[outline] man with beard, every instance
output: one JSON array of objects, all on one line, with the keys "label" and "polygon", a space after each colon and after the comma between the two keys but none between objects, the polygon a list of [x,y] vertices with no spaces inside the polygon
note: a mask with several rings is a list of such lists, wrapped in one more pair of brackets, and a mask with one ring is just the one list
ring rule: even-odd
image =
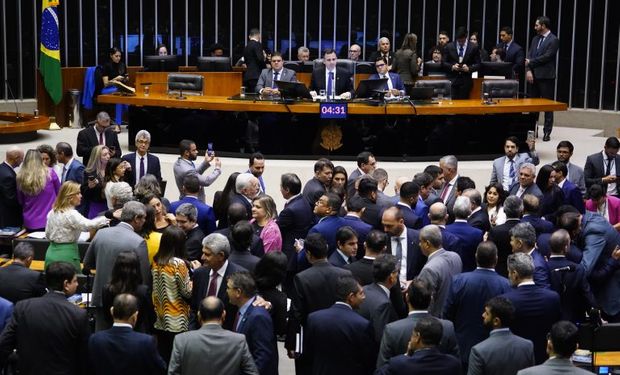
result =
[{"label": "man with beard", "polygon": [[[199,178],[200,188],[198,195],[198,199],[204,203],[205,199],[204,187],[210,185],[218,178],[221,173],[221,163],[218,157],[217,159],[212,151],[206,151],[204,161],[197,166],[193,163],[197,158],[198,152],[195,141],[184,139],[179,144],[179,148],[180,156],[174,164],[173,169],[176,184],[180,193],[180,199],[184,199],[184,194],[182,189],[184,176],[195,175]],[[214,170],[208,175],[202,175],[210,166],[213,160],[215,166]]]}]

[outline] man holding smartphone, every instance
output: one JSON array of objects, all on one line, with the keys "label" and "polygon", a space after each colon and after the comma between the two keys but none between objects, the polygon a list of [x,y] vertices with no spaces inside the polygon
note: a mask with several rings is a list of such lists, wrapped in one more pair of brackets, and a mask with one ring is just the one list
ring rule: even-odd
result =
[{"label": "man holding smartphone", "polygon": [[[201,202],[205,203],[205,198],[204,187],[210,185],[218,178],[221,173],[221,162],[215,155],[214,150],[207,150],[204,160],[198,166],[193,162],[197,159],[198,151],[195,141],[184,139],[179,144],[179,148],[180,156],[174,164],[173,169],[176,184],[180,193],[180,199],[184,199],[184,194],[182,189],[184,176],[195,175],[199,178],[200,188],[198,198]],[[214,170],[209,175],[202,175],[211,166],[210,162],[214,162],[215,166]]]},{"label": "man holding smartphone", "polygon": [[459,27],[456,32],[456,41],[448,43],[444,50],[444,70],[449,72],[448,76],[452,82],[452,99],[467,99],[471,90],[472,84],[472,72],[477,71],[480,64],[480,55],[478,45],[468,42],[468,33],[465,27]]}]

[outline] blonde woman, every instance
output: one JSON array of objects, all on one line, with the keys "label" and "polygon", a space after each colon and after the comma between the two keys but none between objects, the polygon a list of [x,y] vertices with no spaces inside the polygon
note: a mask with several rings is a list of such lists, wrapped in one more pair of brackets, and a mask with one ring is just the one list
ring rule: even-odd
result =
[{"label": "blonde woman", "polygon": [[45,166],[39,151],[31,149],[26,153],[23,164],[16,176],[17,188],[17,200],[21,204],[23,212],[23,222],[24,226],[29,232],[45,230],[47,214],[52,208],[60,187],[60,182],[55,172],[50,168]]},{"label": "blonde woman", "polygon": [[275,219],[277,216],[277,212],[275,203],[271,197],[267,195],[263,195],[254,199],[252,205],[252,218],[251,223],[256,234],[262,239],[265,253],[282,250],[282,238],[281,233]]},{"label": "blonde woman", "polygon": [[82,197],[79,183],[68,181],[61,186],[60,191],[52,209],[47,216],[46,236],[50,243],[46,253],[45,262],[46,267],[49,263],[57,261],[64,261],[69,262],[75,266],[78,271],[81,269],[77,241],[81,232],[99,228],[108,224],[110,220],[103,216],[90,220],[81,215],[75,208],[80,205]]},{"label": "blonde woman", "polygon": [[84,198],[85,208],[83,213],[86,213],[87,218],[91,219],[95,217],[101,212],[107,210],[107,204],[103,190],[104,186],[106,166],[110,158],[110,151],[106,146],[98,145],[92,149],[88,164],[85,169],[81,189],[82,194]]}]

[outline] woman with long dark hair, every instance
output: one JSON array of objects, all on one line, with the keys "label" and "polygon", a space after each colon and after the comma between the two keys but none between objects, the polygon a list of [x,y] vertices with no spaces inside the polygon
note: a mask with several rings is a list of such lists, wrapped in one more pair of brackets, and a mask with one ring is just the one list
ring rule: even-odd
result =
[{"label": "woman with long dark hair", "polygon": [[276,335],[282,335],[286,332],[287,298],[286,294],[280,290],[280,286],[286,276],[287,260],[287,256],[282,252],[271,252],[264,255],[256,265],[254,272],[254,276],[259,295],[271,303],[273,307],[270,312],[272,316],[274,330]]},{"label": "woman with long dark hair", "polygon": [[556,184],[555,177],[556,173],[554,169],[551,165],[544,165],[539,170],[536,180],[536,184],[543,193],[543,197],[539,203],[539,215],[554,223],[555,221],[555,211],[564,203],[564,195],[562,189]]},{"label": "woman with long dark hair", "polygon": [[164,230],[158,252],[155,254],[152,267],[153,288],[152,299],[156,317],[154,326],[156,335],[158,339],[158,349],[161,356],[168,362],[169,360],[175,335],[189,330],[189,320],[190,306],[188,302],[192,294],[192,285],[188,268],[184,260],[174,254],[184,253],[185,241],[185,232],[176,226],[170,226]]},{"label": "woman with long dark hair", "polygon": [[503,204],[508,194],[503,188],[502,183],[497,183],[486,186],[482,205],[484,209],[486,209],[489,216],[489,220],[492,227],[498,225],[500,225],[506,222],[506,216],[503,209]]},{"label": "woman with long dark hair", "polygon": [[103,290],[102,299],[106,322],[110,326],[112,326],[113,320],[110,311],[114,299],[117,295],[125,293],[133,294],[138,299],[139,309],[138,319],[134,329],[138,332],[150,333],[153,321],[153,308],[150,297],[150,292],[147,285],[144,284],[141,276],[139,260],[137,254],[133,251],[123,251],[117,255],[112,271],[109,283],[105,285]]},{"label": "woman with long dark hair", "polygon": [[412,33],[405,34],[405,36],[400,49],[396,51],[392,67],[392,71],[400,75],[404,84],[413,84],[418,74],[421,62],[418,57],[416,50],[417,50],[417,35]]},{"label": "woman with long dark hair", "polygon": [[218,191],[214,194],[213,207],[216,218],[218,221],[217,229],[222,229],[228,227],[228,222],[227,217],[228,211],[228,207],[230,203],[232,195],[235,193],[235,185],[237,176],[241,173],[237,172],[233,172],[229,177],[222,191]]}]

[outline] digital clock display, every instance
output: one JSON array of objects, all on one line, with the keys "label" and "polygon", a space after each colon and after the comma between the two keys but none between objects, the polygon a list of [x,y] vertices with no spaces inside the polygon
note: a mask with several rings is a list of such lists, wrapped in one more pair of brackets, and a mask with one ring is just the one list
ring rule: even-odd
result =
[{"label": "digital clock display", "polygon": [[347,103],[320,103],[320,118],[325,119],[346,119],[348,111]]}]

